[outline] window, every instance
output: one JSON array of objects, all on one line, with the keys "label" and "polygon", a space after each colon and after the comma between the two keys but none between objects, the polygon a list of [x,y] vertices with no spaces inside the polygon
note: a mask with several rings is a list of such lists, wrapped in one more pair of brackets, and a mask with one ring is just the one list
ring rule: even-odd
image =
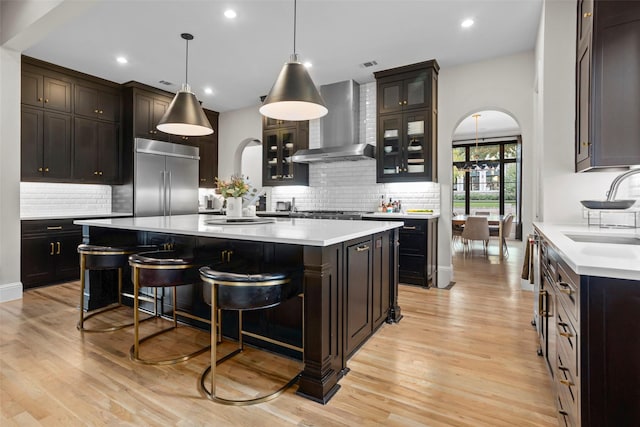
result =
[{"label": "window", "polygon": [[521,190],[521,144],[517,141],[507,141],[477,144],[473,143],[456,144],[453,149],[452,209],[454,213],[474,214],[478,212],[489,212],[493,214],[513,214],[515,223],[520,222]]}]

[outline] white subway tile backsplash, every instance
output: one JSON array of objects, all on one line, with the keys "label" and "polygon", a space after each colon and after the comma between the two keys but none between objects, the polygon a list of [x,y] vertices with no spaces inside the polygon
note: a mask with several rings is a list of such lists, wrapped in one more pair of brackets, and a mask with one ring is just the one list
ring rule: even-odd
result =
[{"label": "white subway tile backsplash", "polygon": [[[440,186],[432,182],[376,184],[376,161],[368,160],[313,164],[309,165],[309,186],[295,186],[273,187],[271,191],[270,204],[266,209],[275,210],[276,201],[287,201],[295,197],[298,210],[351,210],[374,211],[380,203],[381,196],[384,196],[387,203],[390,197],[394,200],[400,200],[405,209],[413,208],[430,209],[440,212]],[[376,145],[376,82],[371,82],[360,85],[360,142]],[[310,148],[316,148],[320,146],[319,120],[310,121]]]},{"label": "white subway tile backsplash", "polygon": [[112,201],[111,187],[107,185],[81,184],[46,183],[20,182],[20,217],[39,216],[50,216],[72,214],[106,214],[111,213]]}]

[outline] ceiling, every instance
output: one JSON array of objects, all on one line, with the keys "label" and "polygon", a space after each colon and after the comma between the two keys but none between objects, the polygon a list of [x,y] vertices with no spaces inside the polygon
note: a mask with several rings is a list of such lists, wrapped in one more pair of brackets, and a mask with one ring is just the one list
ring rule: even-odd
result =
[{"label": "ceiling", "polygon": [[454,132],[453,141],[464,141],[475,140],[476,136],[476,120],[472,115],[479,114],[477,121],[477,135],[479,139],[486,138],[518,135],[521,133],[519,125],[513,117],[503,112],[492,110],[479,111],[468,116],[462,120]]},{"label": "ceiling", "polygon": [[[120,83],[132,80],[174,92],[179,89],[185,78],[185,41],[179,37],[184,31],[196,36],[189,44],[189,65],[188,82],[205,107],[221,112],[260,104],[259,96],[267,94],[282,66],[293,51],[293,0],[233,0],[194,1],[146,0],[124,1],[102,0],[87,8],[80,16],[60,25],[40,41],[24,51],[26,55]],[[299,0],[297,4],[297,28],[296,47],[302,61],[312,61],[310,73],[317,86],[349,79],[363,83],[374,81],[373,72],[435,58],[443,68],[533,49],[543,0],[385,0]],[[223,16],[228,7],[237,11],[237,17],[231,21]],[[460,24],[465,18],[474,18],[475,25],[463,29]],[[116,56],[125,56],[129,62],[124,65],[116,63]],[[378,64],[367,69],[360,64],[375,60]],[[210,96],[204,93],[205,86],[214,90]],[[161,80],[172,82],[169,86],[161,84]]]}]

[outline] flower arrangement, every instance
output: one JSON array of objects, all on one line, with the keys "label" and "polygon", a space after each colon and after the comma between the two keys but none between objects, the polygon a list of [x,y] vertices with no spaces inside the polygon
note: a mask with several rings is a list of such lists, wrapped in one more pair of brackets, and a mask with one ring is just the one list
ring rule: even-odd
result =
[{"label": "flower arrangement", "polygon": [[242,197],[250,191],[250,187],[249,184],[245,183],[244,177],[241,175],[232,175],[229,181],[220,180],[220,179],[216,177],[215,181],[218,189],[220,193],[225,199],[231,197]]}]

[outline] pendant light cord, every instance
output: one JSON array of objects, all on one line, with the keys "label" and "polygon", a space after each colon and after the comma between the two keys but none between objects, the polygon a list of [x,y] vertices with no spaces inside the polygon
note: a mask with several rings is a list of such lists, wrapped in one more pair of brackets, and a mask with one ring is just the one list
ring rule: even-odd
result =
[{"label": "pendant light cord", "polygon": [[186,40],[186,51],[185,76],[185,84],[188,85],[188,44],[189,40],[187,38]]},{"label": "pendant light cord", "polygon": [[296,49],[296,27],[297,7],[297,2],[298,1],[294,0],[294,11],[293,40],[293,52],[295,56],[297,54]]}]

